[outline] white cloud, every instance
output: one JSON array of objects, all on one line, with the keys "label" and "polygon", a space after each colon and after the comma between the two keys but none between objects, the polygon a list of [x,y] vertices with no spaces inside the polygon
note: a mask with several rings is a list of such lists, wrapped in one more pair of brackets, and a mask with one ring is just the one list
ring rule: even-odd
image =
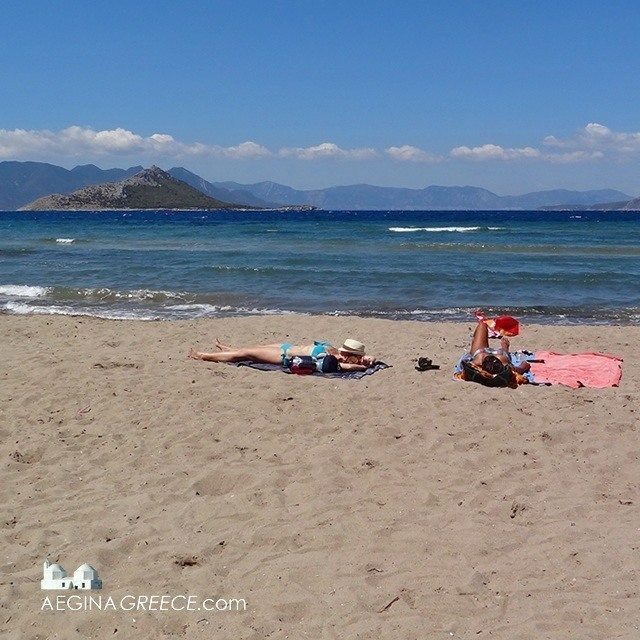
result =
[{"label": "white cloud", "polygon": [[481,146],[471,148],[467,146],[460,146],[451,150],[450,155],[455,158],[466,158],[474,160],[512,160],[536,158],[540,158],[541,154],[539,150],[531,147],[515,148],[505,148],[501,146],[493,144],[486,144]]},{"label": "white cloud", "polygon": [[62,131],[59,142],[73,145],[75,143],[80,147],[87,150],[93,149],[111,153],[128,152],[132,150],[137,151],[142,150],[146,144],[152,144],[158,141],[154,136],[146,140],[139,135],[121,128],[113,130],[93,131],[94,130],[74,126]]},{"label": "white cloud", "polygon": [[[0,158],[51,158],[76,157],[88,158],[114,155],[144,155],[169,158],[180,158],[193,156],[223,158],[243,160],[273,157],[274,153],[267,148],[253,141],[246,141],[234,146],[207,145],[199,142],[185,143],[166,133],[155,133],[146,137],[122,128],[98,131],[88,127],[72,126],[57,132],[46,130],[0,129]],[[371,148],[343,149],[333,143],[326,142],[316,146],[280,149],[277,155],[305,160],[324,159],[340,159],[363,160],[378,156],[377,152]]]},{"label": "white cloud", "polygon": [[574,135],[566,138],[561,138],[551,135],[544,137],[543,142],[546,151],[533,147],[507,148],[494,144],[487,144],[477,147],[459,146],[450,151],[450,157],[476,160],[498,160],[507,161],[529,159],[558,164],[568,164],[595,161],[605,158],[627,158],[635,154],[640,154],[640,132],[617,132],[599,123],[589,123]]},{"label": "white cloud", "polygon": [[[284,147],[275,152],[254,141],[246,141],[231,147],[198,142],[188,143],[178,140],[166,133],[155,133],[145,136],[120,127],[113,129],[97,131],[89,127],[73,126],[56,132],[48,130],[0,129],[0,159],[61,160],[65,158],[76,158],[83,161],[110,156],[130,156],[138,161],[162,159],[179,159],[192,157],[243,160],[273,158],[289,158],[306,161],[323,160],[367,160],[384,155],[394,161],[416,163],[437,163],[447,158],[411,145],[391,146],[379,151],[370,147],[345,149],[330,141],[307,147]],[[545,137],[541,148],[529,146],[513,148],[491,143],[475,147],[457,146],[448,153],[449,159],[479,161],[533,161],[563,164],[586,162],[605,158],[625,158],[640,153],[640,132],[616,132],[599,123],[590,123],[569,138]]]},{"label": "white cloud", "polygon": [[177,140],[169,134],[158,133],[145,137],[122,128],[108,130],[96,131],[88,127],[72,126],[57,132],[46,130],[0,129],[0,157],[8,158],[59,157],[97,157],[109,155],[128,155],[143,154],[156,156],[180,158],[188,156],[204,156],[237,159],[264,158],[272,155],[268,149],[254,142],[248,141],[235,146],[225,147],[200,143],[185,143]]},{"label": "white cloud", "polygon": [[549,162],[557,164],[567,164],[591,161],[600,159],[604,157],[603,153],[599,151],[589,151],[577,150],[571,152],[556,154],[544,154],[542,157]]},{"label": "white cloud", "polygon": [[226,147],[215,147],[222,156],[235,159],[263,158],[271,156],[273,154],[267,148],[252,141],[247,141],[236,146]]},{"label": "white cloud", "polygon": [[585,162],[599,159],[604,156],[603,152],[590,150],[576,150],[563,153],[544,153],[538,149],[532,147],[508,148],[493,144],[486,144],[481,146],[470,148],[466,146],[462,146],[452,149],[450,153],[451,157],[467,159],[478,161],[495,160],[507,161],[524,160],[537,160],[557,164],[567,164]]},{"label": "white cloud", "polygon": [[627,155],[640,152],[640,132],[616,132],[605,126],[598,123],[590,123],[577,132],[574,136],[564,139],[553,136],[547,136],[543,141],[545,145],[559,148],[581,150],[592,150],[617,154]]},{"label": "white cloud", "polygon": [[428,163],[433,163],[441,161],[441,156],[437,156],[417,147],[409,145],[404,145],[402,146],[392,146],[385,149],[385,153],[395,160],[405,162]]},{"label": "white cloud", "polygon": [[291,157],[304,160],[329,159],[347,159],[360,160],[374,158],[379,154],[372,148],[343,149],[334,143],[325,142],[318,145],[309,147],[285,148],[280,149],[279,154],[282,157]]}]

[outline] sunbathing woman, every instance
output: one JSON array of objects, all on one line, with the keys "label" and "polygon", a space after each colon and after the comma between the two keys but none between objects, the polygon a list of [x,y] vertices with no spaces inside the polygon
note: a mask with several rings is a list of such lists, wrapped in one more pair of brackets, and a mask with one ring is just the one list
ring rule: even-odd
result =
[{"label": "sunbathing woman", "polygon": [[496,349],[489,347],[489,328],[485,322],[480,321],[477,326],[474,333],[470,349],[470,362],[481,367],[486,372],[492,374],[498,374],[504,369],[505,365],[509,367],[519,374],[523,374],[529,370],[530,366],[528,362],[524,362],[517,366],[513,366],[509,354],[510,341],[505,337],[502,337],[500,341],[501,349]]},{"label": "sunbathing woman", "polygon": [[356,340],[346,339],[341,347],[337,349],[325,341],[316,341],[311,345],[294,345],[290,343],[259,345],[241,348],[234,348],[217,340],[216,345],[219,351],[214,353],[199,352],[193,349],[188,354],[190,358],[214,362],[237,362],[247,360],[262,363],[287,365],[287,361],[296,356],[311,356],[319,360],[327,355],[332,356],[338,361],[339,369],[343,371],[363,371],[375,364],[375,358],[365,355],[365,346]]}]

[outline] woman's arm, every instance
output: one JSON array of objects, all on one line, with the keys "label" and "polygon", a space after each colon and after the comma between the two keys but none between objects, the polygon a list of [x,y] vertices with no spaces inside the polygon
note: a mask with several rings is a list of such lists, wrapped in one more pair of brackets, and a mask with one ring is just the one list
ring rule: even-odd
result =
[{"label": "woman's arm", "polygon": [[345,363],[341,362],[339,365],[341,371],[365,371],[368,367],[364,365],[360,364],[350,363]]}]

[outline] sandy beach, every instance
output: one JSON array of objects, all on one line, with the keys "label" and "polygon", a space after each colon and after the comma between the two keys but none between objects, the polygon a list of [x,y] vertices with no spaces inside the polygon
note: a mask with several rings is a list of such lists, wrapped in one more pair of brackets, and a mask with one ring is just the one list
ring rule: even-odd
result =
[{"label": "sandy beach", "polygon": [[[7,638],[162,638],[423,639],[427,638],[582,639],[638,638],[640,625],[638,582],[638,434],[640,327],[525,326],[512,347],[563,351],[602,351],[625,358],[621,387],[601,390],[524,386],[512,391],[452,381],[452,365],[467,346],[473,324],[402,322],[347,317],[275,316],[177,322],[106,321],[86,318],[0,315],[0,422],[2,474],[0,484],[0,634]],[[393,367],[359,381],[311,378],[187,360],[188,348],[212,349],[216,336],[233,344],[356,338]],[[84,561],[96,566],[104,583],[102,597],[147,594],[194,594],[202,598],[245,598],[247,611],[42,611],[42,563],[47,555],[71,572]],[[412,358],[431,356],[442,370],[417,373]]]}]

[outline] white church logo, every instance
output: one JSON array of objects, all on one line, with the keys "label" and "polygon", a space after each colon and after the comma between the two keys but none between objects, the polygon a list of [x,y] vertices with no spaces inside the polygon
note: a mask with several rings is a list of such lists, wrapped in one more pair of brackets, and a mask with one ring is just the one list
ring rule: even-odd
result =
[{"label": "white church logo", "polygon": [[77,568],[74,572],[72,577],[68,576],[64,568],[57,563],[51,564],[47,558],[44,562],[43,569],[43,578],[41,581],[41,589],[46,590],[58,590],[62,589],[66,590],[79,589],[102,589],[102,582],[99,577],[96,569],[86,563]]}]

